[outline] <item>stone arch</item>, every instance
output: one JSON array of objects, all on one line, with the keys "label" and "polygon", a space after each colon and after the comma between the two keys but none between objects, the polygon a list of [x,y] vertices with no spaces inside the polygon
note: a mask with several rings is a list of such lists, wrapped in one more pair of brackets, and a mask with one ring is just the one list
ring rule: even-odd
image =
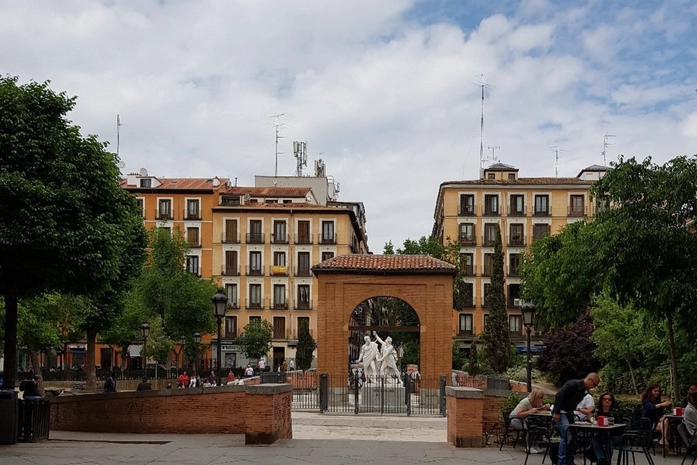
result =
[{"label": "stone arch", "polygon": [[[318,304],[317,308],[318,322],[318,371],[336,375],[346,374],[348,369],[348,329],[351,313],[362,302],[374,296],[389,296],[401,299],[414,309],[420,321],[420,370],[423,378],[434,379],[439,375],[450,373],[452,362],[452,313],[453,277],[457,271],[454,266],[446,262],[422,255],[345,255],[330,259],[312,268],[318,279]],[[331,379],[339,380],[341,376],[332,376]]]}]

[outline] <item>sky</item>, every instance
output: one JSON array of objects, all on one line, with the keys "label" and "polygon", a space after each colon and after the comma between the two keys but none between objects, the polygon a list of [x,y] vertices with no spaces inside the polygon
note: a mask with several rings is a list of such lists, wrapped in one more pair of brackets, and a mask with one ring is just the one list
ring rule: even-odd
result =
[{"label": "sky", "polygon": [[[308,142],[308,173],[313,173],[313,161],[322,157],[329,173],[340,185],[339,200],[365,203],[370,251],[380,254],[387,240],[397,245],[430,234],[439,185],[444,182],[479,178],[479,168],[497,161],[518,167],[520,177],[575,176],[586,166],[613,162],[621,155],[663,163],[676,156],[697,154],[697,4],[692,0],[641,1],[449,0],[196,0],[66,0],[58,1],[0,0],[0,75],[19,76],[20,82],[51,80],[51,88],[79,98],[70,118],[86,134],[94,134],[117,152],[117,114],[121,121],[118,151],[126,173],[141,170],[163,177],[230,177],[243,186],[253,186],[255,175],[274,175],[276,163],[276,132],[278,128],[278,175],[294,175],[293,141]],[[481,133],[482,85],[485,85],[484,129]]]}]

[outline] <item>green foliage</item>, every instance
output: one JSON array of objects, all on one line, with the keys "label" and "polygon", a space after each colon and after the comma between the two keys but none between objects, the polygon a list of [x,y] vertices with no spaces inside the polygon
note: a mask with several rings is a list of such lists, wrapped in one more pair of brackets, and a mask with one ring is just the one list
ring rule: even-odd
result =
[{"label": "green foliage", "polygon": [[159,316],[155,316],[147,322],[150,326],[149,335],[146,342],[145,355],[147,359],[154,358],[158,363],[167,362],[169,358],[169,355],[174,345],[174,341],[167,337],[165,333],[162,319]]},{"label": "green foliage", "polygon": [[452,370],[463,370],[465,367],[466,358],[464,356],[459,347],[459,343],[456,341],[452,341]]},{"label": "green foliage", "polygon": [[515,408],[522,399],[523,397],[520,392],[512,391],[511,392],[502,406],[502,412],[509,409],[511,410]]},{"label": "green foliage", "polygon": [[272,324],[266,320],[255,320],[248,323],[244,328],[244,332],[237,337],[237,342],[245,355],[248,359],[257,360],[267,355],[271,347],[273,328]]},{"label": "green foliage", "polygon": [[419,364],[420,358],[420,346],[417,341],[412,340],[406,342],[401,346],[403,349],[403,354],[399,361],[402,368],[406,369],[406,366],[410,364]]},{"label": "green foliage", "polygon": [[484,353],[487,361],[487,365],[497,373],[503,373],[508,369],[511,351],[511,345],[509,333],[509,324],[504,291],[503,254],[500,228],[496,224],[495,231],[496,237],[495,241],[491,282],[488,295],[486,296],[490,310],[487,324],[481,336],[484,347]]},{"label": "green foliage", "polygon": [[306,321],[302,321],[299,328],[298,341],[296,352],[296,364],[297,368],[304,371],[310,368],[313,360],[313,352],[317,346],[316,342],[312,337],[310,333],[309,325]]},{"label": "green foliage", "polygon": [[478,351],[476,342],[472,341],[470,348],[470,352],[468,362],[467,371],[471,376],[475,376],[480,373],[480,369],[478,357]]}]

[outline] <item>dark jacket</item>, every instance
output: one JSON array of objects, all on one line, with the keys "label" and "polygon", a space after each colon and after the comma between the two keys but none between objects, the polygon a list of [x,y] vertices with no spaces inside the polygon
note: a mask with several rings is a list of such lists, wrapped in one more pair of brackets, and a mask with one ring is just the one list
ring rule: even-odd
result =
[{"label": "dark jacket", "polygon": [[116,392],[116,383],[114,379],[115,378],[110,377],[106,379],[104,386],[104,392],[108,393],[112,392]]},{"label": "dark jacket", "polygon": [[658,419],[663,416],[663,408],[657,408],[655,405],[662,402],[660,398],[654,403],[647,397],[642,403],[642,407],[641,416],[649,418],[653,424],[657,423]]},{"label": "dark jacket", "polygon": [[553,409],[553,413],[560,413],[562,410],[571,416],[576,407],[585,396],[587,392],[582,378],[578,380],[568,380],[556,394]]},{"label": "dark jacket", "polygon": [[37,384],[35,380],[30,380],[25,384],[24,389],[24,398],[31,397],[29,396],[35,397],[39,397],[38,388]]},{"label": "dark jacket", "polygon": [[139,383],[136,390],[139,391],[147,391],[151,390],[151,385],[150,383],[146,381],[141,381],[143,382]]}]

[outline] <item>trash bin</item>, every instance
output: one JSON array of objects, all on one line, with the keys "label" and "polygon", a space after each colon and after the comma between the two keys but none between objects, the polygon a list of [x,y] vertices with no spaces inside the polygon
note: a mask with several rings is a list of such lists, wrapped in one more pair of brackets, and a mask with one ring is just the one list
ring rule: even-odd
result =
[{"label": "trash bin", "polygon": [[0,423],[0,445],[16,444],[18,440],[18,399],[17,392],[12,390],[0,390],[0,418],[4,419]]}]

